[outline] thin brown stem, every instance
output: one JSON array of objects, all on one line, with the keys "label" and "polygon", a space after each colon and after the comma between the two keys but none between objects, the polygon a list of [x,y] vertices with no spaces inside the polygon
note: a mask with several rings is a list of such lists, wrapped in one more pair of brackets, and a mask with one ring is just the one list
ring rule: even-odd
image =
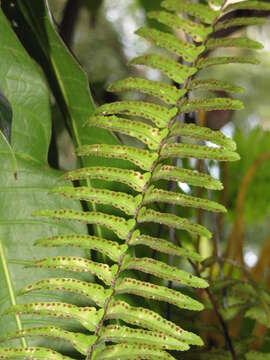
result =
[{"label": "thin brown stem", "polygon": [[[227,325],[220,311],[212,293],[211,292],[209,288],[204,289],[204,290],[208,297],[211,303],[217,318],[221,326],[224,336],[227,345],[230,352],[231,352],[232,358],[233,360],[237,360],[237,355],[231,338],[229,332]],[[189,261],[195,272],[197,276],[200,276],[200,272],[196,264],[189,260]]]}]

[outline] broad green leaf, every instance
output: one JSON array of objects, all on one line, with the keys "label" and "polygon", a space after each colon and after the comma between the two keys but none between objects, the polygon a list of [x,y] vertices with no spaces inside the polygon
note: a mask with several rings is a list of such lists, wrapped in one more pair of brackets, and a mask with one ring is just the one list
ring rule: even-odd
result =
[{"label": "broad green leaf", "polygon": [[[11,279],[4,250],[1,240],[0,241],[0,260],[1,270],[3,273],[3,277],[4,279],[3,284],[7,286],[8,295],[10,303],[12,306],[16,306],[17,299],[14,292],[13,283]],[[16,314],[15,316],[16,326],[19,330],[20,332],[22,329],[22,323],[20,317]],[[21,341],[22,346],[26,348],[27,344],[24,338],[22,338]]]},{"label": "broad green leaf", "polygon": [[92,188],[80,186],[75,188],[71,186],[67,186],[61,187],[54,188],[49,192],[53,194],[58,194],[68,198],[87,201],[94,203],[108,205],[112,206],[121,210],[128,215],[135,215],[137,208],[141,202],[143,196],[139,195],[135,197],[131,195],[127,194],[123,192],[117,192],[109,190]]},{"label": "broad green leaf", "polygon": [[115,345],[108,346],[103,350],[96,350],[94,354],[94,360],[120,360],[124,359],[129,360],[143,359],[156,360],[160,359],[163,360],[171,360],[176,359],[168,353],[167,353],[153,346],[148,345],[132,344],[119,344]]},{"label": "broad green leaf", "polygon": [[159,70],[172,80],[180,84],[184,83],[188,78],[196,73],[197,69],[193,67],[188,67],[188,66],[177,63],[175,60],[154,54],[148,54],[141,56],[137,57],[130,61],[130,65],[143,65],[154,68]]},{"label": "broad green leaf", "polygon": [[29,315],[49,316],[50,317],[70,318],[77,321],[89,331],[95,331],[97,325],[103,314],[103,310],[102,309],[98,311],[93,307],[78,307],[74,305],[68,303],[58,302],[38,302],[34,303],[20,304],[9,308],[5,310],[4,315],[12,314]]},{"label": "broad green leaf", "polygon": [[261,25],[265,24],[265,18],[261,17],[239,17],[237,18],[236,18],[220,21],[215,25],[215,31],[223,30],[235,27],[248,26],[257,25]]},{"label": "broad green leaf", "polygon": [[122,269],[125,270],[125,269],[138,270],[161,278],[165,280],[173,281],[177,281],[181,284],[198,288],[205,288],[209,286],[205,280],[191,274],[183,270],[181,270],[175,267],[170,266],[163,262],[150,258],[139,258],[128,256],[126,256],[123,265]]},{"label": "broad green leaf", "polygon": [[137,171],[117,168],[107,167],[89,167],[87,168],[83,168],[74,170],[66,173],[65,178],[69,180],[80,180],[89,178],[92,179],[98,179],[107,181],[118,182],[126,184],[136,191],[141,193],[142,191],[149,180],[151,176],[149,172],[144,173],[144,174]]},{"label": "broad green leaf", "polygon": [[[9,159],[12,169],[15,180],[17,180],[18,176],[18,166],[16,156],[14,151],[8,141],[8,140],[1,130],[0,131],[0,148],[2,148],[4,152],[5,151],[6,155]],[[4,148],[6,148],[6,152],[4,149]]]},{"label": "broad green leaf", "polygon": [[197,46],[187,42],[182,41],[180,38],[175,35],[154,29],[145,27],[136,31],[136,34],[152,42],[156,45],[163,48],[176,55],[183,58],[186,62],[192,62],[205,50],[204,46]]},{"label": "broad green leaf", "polygon": [[152,222],[161,224],[176,228],[176,229],[185,230],[192,235],[197,235],[204,236],[211,239],[211,234],[208,229],[185,218],[181,218],[173,214],[169,213],[163,213],[143,207],[139,212],[138,218],[138,222],[141,223],[148,222]]},{"label": "broad green leaf", "polygon": [[116,102],[102,105],[96,109],[95,114],[109,115],[114,114],[125,114],[132,115],[150,120],[152,122],[160,128],[168,127],[167,126],[169,122],[177,113],[177,108],[175,107],[168,109],[167,107],[155,104],[149,102],[139,101],[118,101]]},{"label": "broad green leaf", "polygon": [[[0,53],[2,62],[0,71],[1,89],[9,104],[10,104],[13,118],[11,134],[11,144],[15,152],[19,152],[33,161],[44,162],[47,160],[47,155],[50,138],[51,129],[49,103],[49,95],[46,84],[42,76],[38,67],[28,55],[17,39],[8,22],[2,12],[0,14],[0,40],[1,44]],[[32,136],[33,132],[39,136]],[[32,86],[26,86],[29,82]],[[6,122],[11,122],[6,118]]]},{"label": "broad green leaf", "polygon": [[135,220],[131,219],[126,221],[124,218],[120,217],[99,212],[90,212],[76,211],[72,209],[62,209],[60,210],[41,210],[34,213],[35,217],[46,217],[52,219],[65,219],[77,221],[81,221],[90,224],[94,224],[106,227],[116,233],[119,237],[119,238],[124,240],[129,232],[135,225]]},{"label": "broad green leaf", "polygon": [[161,286],[146,282],[141,281],[127,277],[120,280],[116,287],[116,294],[134,294],[142,297],[147,298],[154,300],[163,301],[174,305],[182,309],[184,309],[196,311],[200,311],[204,308],[202,304],[188,296],[185,295],[178,291],[169,288],[165,286]]},{"label": "broad green leaf", "polygon": [[0,90],[0,133],[5,137],[9,144],[11,141],[11,136],[12,118],[12,109],[10,104],[6,97],[2,94],[1,89]]},{"label": "broad green leaf", "polygon": [[108,158],[115,158],[129,161],[130,162],[144,170],[150,171],[155,161],[157,160],[158,156],[156,152],[151,152],[147,150],[137,148],[123,145],[115,145],[111,146],[106,144],[95,144],[93,145],[85,145],[78,149],[77,153],[82,156],[96,156]]},{"label": "broad green leaf", "polygon": [[[82,354],[87,355],[88,350],[92,344],[98,337],[92,335],[92,336],[79,333],[75,333],[64,330],[58,327],[53,326],[44,327],[26,328],[24,330],[15,332],[16,333],[10,333],[6,335],[6,339],[18,338],[25,337],[34,337],[38,336],[51,337],[63,340],[70,342],[75,349]],[[5,341],[5,339],[0,339],[0,342]],[[1,354],[0,357],[1,359]]]},{"label": "broad green leaf", "polygon": [[48,2],[43,0],[37,0],[31,4],[23,1],[19,1],[19,6],[26,20],[30,26],[44,56],[46,60],[45,67],[49,64],[52,76],[49,79],[51,87],[58,102],[64,114],[68,117],[73,133],[76,142],[78,146],[95,142],[97,138],[109,144],[115,144],[119,142],[110,132],[101,129],[87,130],[83,126],[85,122],[94,111],[94,106],[89,89],[88,79],[86,74],[71,54],[60,37],[53,22],[53,18],[48,5]]},{"label": "broad green leaf", "polygon": [[[40,208],[57,209],[64,207],[71,207],[75,210],[80,210],[81,206],[78,202],[48,197],[48,189],[58,182],[58,186],[67,185],[66,181],[59,181],[60,172],[50,169],[47,164],[47,156],[50,139],[51,125],[49,95],[49,91],[38,67],[28,55],[21,45],[1,11],[0,13],[1,58],[3,62],[0,72],[1,88],[12,107],[13,116],[12,127],[12,143],[18,166],[18,180],[13,177],[13,170],[10,160],[10,151],[7,147],[7,143],[0,142],[0,161],[1,165],[0,180],[1,198],[0,221],[0,237],[2,245],[0,271],[0,313],[9,306],[17,303],[16,294],[19,289],[40,279],[40,273],[27,269],[22,269],[25,261],[48,255],[48,250],[35,250],[33,243],[37,238],[49,236],[58,232],[62,234],[69,232],[87,234],[87,229],[85,225],[75,224],[71,226],[68,221],[52,225],[46,221],[34,219],[31,214]],[[19,316],[12,315],[7,317],[0,317],[0,338],[8,332],[19,330],[18,322]],[[86,251],[78,249],[72,251],[68,249],[55,250],[53,254],[66,256],[71,254],[85,256]],[[58,299],[63,301],[74,300],[74,297],[60,294]],[[39,300],[47,299],[46,294],[39,294]],[[41,274],[46,277],[49,273],[44,270]],[[37,299],[33,294],[32,300]],[[20,319],[23,327],[24,320]]]},{"label": "broad green leaf", "polygon": [[168,84],[146,79],[136,77],[132,78],[133,77],[129,77],[122,80],[119,80],[111,84],[107,89],[107,91],[117,92],[130,91],[136,91],[151,95],[158,98],[164,102],[170,105],[175,105],[178,100],[186,93],[186,89],[178,89],[174,86]]},{"label": "broad green leaf", "polygon": [[141,235],[139,230],[136,230],[133,234],[129,243],[131,245],[144,245],[149,247],[157,251],[167,254],[188,258],[199,262],[202,261],[202,257],[197,253],[191,250],[181,247],[177,246],[170,242],[164,239],[152,237],[147,235],[142,234]]},{"label": "broad green leaf", "polygon": [[224,148],[210,147],[205,145],[189,144],[181,144],[175,143],[177,144],[165,144],[161,151],[161,157],[165,159],[168,158],[176,158],[180,157],[184,158],[188,157],[192,157],[200,159],[206,159],[224,161],[236,161],[240,159],[239,155],[235,152]]},{"label": "broad green leaf", "polygon": [[188,89],[193,90],[199,89],[213,91],[220,91],[236,93],[243,93],[244,89],[241,87],[230,83],[226,81],[224,81],[213,79],[205,79],[207,80],[199,79],[194,79],[190,83],[189,82]]},{"label": "broad green leaf", "polygon": [[88,235],[70,234],[62,235],[39,239],[33,244],[45,247],[72,247],[98,251],[107,256],[114,261],[118,262],[121,256],[127,249],[127,245],[123,244],[124,245],[120,245],[115,241],[111,241],[106,239],[100,238],[93,236]]},{"label": "broad green leaf", "polygon": [[155,180],[166,180],[187,183],[191,185],[196,186],[202,187],[207,189],[218,190],[222,190],[223,186],[221,182],[204,173],[202,173],[192,170],[177,167],[168,165],[161,165],[157,167],[154,172],[152,178],[155,182]]},{"label": "broad green leaf", "polygon": [[223,97],[225,98],[206,98],[190,100],[184,100],[180,105],[180,110],[182,113],[186,113],[203,110],[202,111],[224,110],[240,110],[244,109],[243,103],[239,100],[236,100]]},{"label": "broad green leaf", "polygon": [[33,291],[43,290],[50,291],[64,291],[78,294],[84,296],[93,301],[100,307],[104,306],[106,299],[111,295],[112,291],[108,289],[107,291],[100,285],[93,283],[91,283],[72,278],[49,278],[47,279],[41,280],[29,285],[22,289],[17,293],[17,296],[26,294]]},{"label": "broad green leaf", "polygon": [[246,37],[231,37],[229,38],[213,38],[208,40],[206,44],[206,48],[207,50],[216,48],[221,47],[231,47],[249,49],[255,50],[262,49],[263,45],[260,43],[254,40],[250,39]]},{"label": "broad green leaf", "polygon": [[120,343],[139,344],[156,346],[158,348],[162,349],[183,351],[189,349],[189,347],[186,343],[182,342],[161,332],[142,330],[144,329],[137,329],[131,328],[124,326],[112,325],[103,328],[101,332],[100,341],[113,342]]},{"label": "broad green leaf", "polygon": [[17,162],[16,158],[15,153],[10,144],[11,142],[11,138],[12,116],[12,110],[11,106],[6,97],[2,94],[1,89],[0,90],[0,144],[6,147],[9,154],[10,160],[15,178],[17,178]]},{"label": "broad green leaf", "polygon": [[184,330],[180,327],[176,325],[172,322],[167,320],[155,312],[145,308],[139,307],[133,307],[122,301],[117,301],[110,304],[106,317],[108,319],[120,319],[129,324],[132,324],[147,329],[162,332],[181,341],[191,345],[203,345],[201,338],[195,334]]},{"label": "broad green leaf", "polygon": [[46,348],[37,347],[21,348],[4,348],[0,347],[0,359],[21,360],[34,360],[32,359],[39,360],[73,360],[70,357],[61,355],[61,354],[56,352],[56,351]]},{"label": "broad green leaf", "polygon": [[212,32],[212,28],[185,18],[179,15],[176,15],[168,12],[162,11],[152,11],[146,15],[151,19],[155,19],[164,24],[174,29],[179,29],[183,31],[194,39],[194,41],[201,42]]},{"label": "broad green leaf", "polygon": [[247,56],[243,57],[237,56],[233,57],[233,56],[224,57],[220,56],[221,57],[213,57],[203,58],[198,61],[197,65],[199,69],[203,69],[207,68],[211,66],[221,65],[230,64],[248,64],[257,65],[260,63],[259,60],[254,57],[250,56]]},{"label": "broad green leaf", "polygon": [[[64,118],[68,123],[73,135],[74,141],[77,146],[99,142],[109,144],[120,144],[119,139],[112,133],[104,129],[84,127],[85,122],[93,113],[95,106],[90,94],[87,74],[83,70],[68,49],[62,40],[53,21],[53,17],[50,11],[48,0],[37,0],[32,3],[28,3],[24,1],[18,1],[18,6],[26,21],[32,30],[34,38],[41,54],[38,59],[43,67],[46,74],[55,98],[60,108]],[[99,158],[85,158],[81,161],[84,166],[95,165],[111,165],[111,161],[104,159],[101,163]],[[94,226],[94,233],[99,236],[104,236],[98,226]],[[92,204],[93,211],[102,210],[102,206]],[[87,186],[91,185],[89,179],[87,179]]]},{"label": "broad green leaf", "polygon": [[220,14],[220,12],[219,11],[215,11],[208,6],[203,4],[192,3],[191,1],[185,0],[180,1],[176,0],[164,0],[161,5],[168,10],[174,11],[177,12],[183,12],[187,14],[192,16],[197,17],[203,22],[207,24],[212,24],[215,20]]},{"label": "broad green leaf", "polygon": [[202,209],[208,211],[226,213],[226,208],[222,205],[216,202],[206,199],[189,195],[174,192],[156,188],[153,186],[151,186],[146,193],[142,204],[150,204],[155,202],[160,203],[165,203],[178,205],[182,206]]},{"label": "broad green leaf", "polygon": [[168,130],[166,129],[161,130],[157,128],[147,124],[141,121],[133,121],[129,119],[121,118],[114,116],[94,116],[89,119],[89,126],[96,126],[100,128],[103,128],[133,137],[147,145],[150,150],[157,150],[161,141],[168,135]]}]

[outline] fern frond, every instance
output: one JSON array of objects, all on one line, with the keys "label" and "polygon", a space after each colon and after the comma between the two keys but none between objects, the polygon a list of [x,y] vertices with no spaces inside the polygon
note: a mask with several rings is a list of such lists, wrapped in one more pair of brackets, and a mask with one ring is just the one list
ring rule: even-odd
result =
[{"label": "fern frond", "polygon": [[[96,276],[106,284],[109,285],[111,284],[116,271],[116,267],[109,267],[109,265],[96,262],[79,257],[63,257],[60,256],[56,257],[49,257],[39,260],[35,261],[32,266],[33,267],[43,268],[60,269],[65,271],[82,272],[88,272]],[[28,266],[31,267],[31,265]]]},{"label": "fern frond", "polygon": [[168,165],[161,165],[156,167],[152,177],[153,181],[163,179],[161,180],[166,180],[186,183],[195,186],[203,187],[207,189],[218,190],[222,190],[223,186],[219,180],[215,179],[210,176],[206,174],[195,171]]},{"label": "fern frond", "polygon": [[94,236],[73,234],[67,234],[65,235],[55,236],[47,238],[43,238],[36,241],[35,245],[46,247],[58,247],[65,246],[76,247],[90,250],[94,250],[99,252],[107,256],[114,261],[118,262],[120,258],[127,249],[128,248],[126,244],[120,245],[114,241],[110,241],[105,239]]},{"label": "fern frond", "polygon": [[186,34],[192,37],[194,41],[201,42],[212,32],[212,28],[199,23],[195,23],[194,21],[187,19],[179,15],[176,15],[168,12],[162,11],[153,11],[148,13],[148,18],[156,20],[163,24],[167,25],[173,29],[182,30]]},{"label": "fern frond", "polygon": [[215,144],[232,151],[236,151],[236,143],[231,139],[227,137],[222,133],[217,131],[214,131],[208,128],[204,127],[200,127],[193,124],[189,124],[175,123],[171,128],[169,137],[172,136],[180,136],[189,137],[203,141],[209,141]]},{"label": "fern frond", "polygon": [[144,344],[152,346],[156,346],[157,348],[171,350],[177,350],[184,351],[189,349],[188,344],[169,336],[163,334],[163,333],[155,331],[150,331],[139,329],[130,328],[126,326],[110,325],[111,326],[104,327],[101,333],[100,340],[106,342],[122,343],[139,344]]},{"label": "fern frond", "polygon": [[202,257],[197,253],[191,250],[181,247],[177,246],[170,242],[164,239],[152,237],[147,235],[141,234],[139,230],[136,230],[133,234],[129,244],[134,246],[139,245],[145,245],[153,249],[162,253],[177,256],[188,258],[198,262],[202,261]]},{"label": "fern frond", "polygon": [[96,126],[107,129],[112,130],[119,133],[131,136],[142,142],[149,147],[150,150],[157,150],[159,145],[162,140],[166,138],[168,131],[167,129],[160,129],[141,122],[134,121],[113,116],[97,116],[89,119],[90,126]]},{"label": "fern frond", "polygon": [[167,320],[155,312],[151,310],[145,308],[139,307],[133,307],[129,305],[123,301],[114,301],[109,307],[107,312],[106,319],[120,319],[129,324],[136,325],[141,327],[145,329],[157,331],[166,334],[183,342],[192,345],[202,345],[203,343],[200,337],[190,332],[184,330],[180,327],[176,325],[172,322]]},{"label": "fern frond", "polygon": [[48,278],[50,279],[45,279],[32,284],[20,290],[17,296],[26,294],[30,292],[39,290],[54,291],[63,291],[81,295],[86,297],[97,304],[100,307],[104,306],[106,300],[112,293],[110,289],[105,289],[100,284],[91,283],[71,278]]},{"label": "fern frond", "polygon": [[158,156],[157,153],[149,152],[148,150],[140,149],[128,146],[122,145],[113,145],[113,146],[105,144],[95,144],[93,145],[85,145],[78,149],[77,154],[81,156],[95,156],[109,158],[115,158],[129,161],[130,162],[144,170],[149,171],[152,167]]},{"label": "fern frond", "polygon": [[219,212],[226,212],[226,209],[220,204],[209,200],[187,195],[177,193],[156,188],[153,186],[148,189],[145,195],[143,203],[144,205],[149,204],[156,202],[172,204],[183,206],[203,209],[208,211]]},{"label": "fern frond", "polygon": [[186,94],[187,90],[185,89],[178,89],[174,86],[168,84],[136,77],[138,78],[128,78],[121,80],[115,81],[117,82],[110,84],[106,91],[117,92],[132,91],[136,91],[147,94],[147,95],[151,95],[170,105],[175,105],[180,98]]},{"label": "fern frond", "polygon": [[160,286],[152,284],[153,283],[144,282],[131,278],[123,278],[117,283],[116,288],[116,294],[134,294],[142,297],[165,302],[187,310],[200,311],[204,308],[202,304],[196,300],[177,291],[168,288],[164,286]]},{"label": "fern frond", "polygon": [[180,84],[186,81],[189,77],[193,75],[197,72],[196,68],[192,67],[188,67],[188,66],[177,63],[175,60],[154,54],[148,54],[150,55],[145,55],[137,57],[131,61],[130,60],[130,65],[145,65],[155,69],[159,70],[167,76],[172,80]]},{"label": "fern frond", "polygon": [[[58,235],[37,240],[36,245],[48,247],[69,246],[98,251],[103,257],[102,262],[75,256],[63,257],[49,257],[34,261],[28,266],[95,275],[103,284],[61,277],[41,280],[22,289],[20,295],[40,290],[49,292],[60,291],[78,294],[92,302],[95,306],[77,306],[60,302],[42,302],[19,304],[7,310],[8,314],[34,315],[71,318],[83,326],[90,334],[68,332],[57,327],[27,328],[22,332],[8,335],[7,339],[22,336],[50,336],[67,340],[88,360],[121,359],[174,359],[166,350],[187,351],[192,345],[202,346],[203,342],[199,336],[185,330],[162,315],[148,308],[150,299],[174,305],[177,311],[187,310],[200,311],[205,307],[192,295],[185,295],[177,286],[204,289],[209,285],[205,279],[174,266],[168,262],[168,257],[175,256],[200,262],[202,257],[191,247],[187,248],[176,245],[169,240],[167,228],[184,230],[190,238],[211,237],[211,233],[206,227],[171,212],[171,207],[155,206],[163,203],[218,212],[226,212],[224,207],[210,200],[181,193],[177,186],[173,193],[162,185],[169,182],[183,182],[190,185],[212,190],[222,190],[221,182],[207,174],[174,165],[172,158],[189,158],[225,161],[237,161],[236,144],[221,133],[194,125],[181,123],[185,113],[218,110],[242,110],[243,104],[238,100],[214,97],[194,98],[192,93],[202,89],[208,92],[224,91],[230,93],[241,93],[243,88],[227,82],[213,79],[196,79],[199,71],[215,65],[235,63],[258,64],[257,60],[250,56],[220,57],[210,56],[210,50],[220,47],[260,49],[260,44],[244,37],[232,38],[216,37],[216,31],[232,27],[261,23],[262,19],[242,17],[236,20],[224,18],[226,14],[239,9],[270,10],[270,5],[263,2],[247,1],[232,4],[224,8],[222,0],[211,0],[208,5],[185,0],[164,0],[162,4],[163,10],[149,13],[149,17],[169,26],[173,32],[167,33],[154,29],[142,28],[136,33],[180,58],[181,63],[174,58],[153,54],[142,55],[132,60],[130,65],[140,65],[158,69],[177,84],[165,84],[140,78],[120,80],[109,86],[109,91],[134,91],[152,96],[150,101],[119,101],[98,107],[90,118],[85,120],[85,126],[107,129],[133,138],[132,146],[99,143],[82,146],[75,151],[80,157],[99,157],[101,165],[70,171],[64,177],[69,180],[101,180],[95,187],[89,188],[82,184],[76,187],[57,187],[51,190],[51,194],[82,200],[90,204],[98,204],[94,211],[75,211],[71,209],[54,210],[40,210],[35,216],[49,218],[51,222],[64,219],[98,225],[110,231],[103,237],[74,234]],[[44,348],[14,349],[0,348],[0,359],[69,359],[59,354]],[[145,228],[145,223],[164,224],[163,239],[156,233],[154,227]],[[104,158],[120,160],[121,165],[106,167],[101,163]],[[110,182],[125,184],[122,191],[113,191],[105,186]],[[141,255],[140,247],[156,251],[159,255],[154,260],[149,253]],[[134,297],[146,302],[140,307],[131,305],[127,302]],[[192,38],[195,42],[179,39],[176,30],[180,30]],[[192,143],[183,143],[182,137],[191,139]],[[172,288],[168,288],[168,281],[172,281]],[[154,103],[152,98],[157,99],[160,103]],[[217,11],[212,5],[219,6]],[[217,145],[211,147],[208,142]]]},{"label": "fern frond", "polygon": [[125,344],[120,344],[108,346],[104,349],[99,350],[97,349],[94,353],[94,358],[97,360],[106,360],[104,359],[113,360],[124,359],[129,360],[144,359],[155,360],[159,359],[166,360],[173,360],[174,358],[169,354],[159,349],[158,347],[144,344],[143,345],[139,344],[129,344],[123,343]]},{"label": "fern frond", "polygon": [[238,2],[228,5],[225,9],[225,13],[238,10],[250,10],[265,11],[269,11],[270,9],[270,4],[266,3],[268,2],[260,1],[248,0],[246,1]]},{"label": "fern frond", "polygon": [[138,217],[138,223],[152,222],[168,226],[169,227],[173,227],[180,230],[185,230],[192,235],[204,236],[208,238],[212,236],[209,230],[203,226],[192,222],[184,218],[180,218],[180,217],[170,213],[163,213],[150,209],[145,208],[147,207],[142,207],[139,212]]},{"label": "fern frond", "polygon": [[215,26],[215,31],[223,30],[232,28],[237,27],[246,26],[259,25],[263,25],[265,22],[265,18],[261,17],[239,17],[241,18],[229,19],[223,21],[219,21]]},{"label": "fern frond", "polygon": [[17,313],[27,315],[31,315],[35,314],[40,315],[59,318],[71,318],[75,320],[88,330],[94,332],[97,325],[103,314],[103,310],[97,311],[95,307],[78,307],[74,305],[68,303],[56,302],[38,302],[40,303],[35,303],[19,304],[13,307],[6,309],[4,313],[6,315],[13,314]]},{"label": "fern frond", "polygon": [[192,157],[200,159],[206,159],[224,161],[236,161],[240,159],[239,155],[232,151],[226,149],[206,146],[205,145],[183,144],[174,143],[172,144],[165,144],[161,151],[161,159],[174,158],[180,158],[178,157],[184,158],[188,157],[188,158]]},{"label": "fern frond", "polygon": [[50,349],[46,348],[39,347],[19,348],[4,348],[0,347],[0,359],[7,360],[7,359],[14,360],[36,359],[39,360],[73,360],[70,357],[62,355],[59,353]]},{"label": "fern frond", "polygon": [[192,1],[184,0],[180,2],[176,0],[164,0],[161,5],[166,9],[171,11],[178,12],[183,12],[189,15],[196,17],[204,23],[209,24],[211,25],[217,18],[220,14],[220,12],[219,11],[215,11],[208,6],[207,5],[199,4],[190,2]]},{"label": "fern frond", "polygon": [[184,100],[180,105],[180,109],[181,113],[186,113],[198,111],[203,110],[203,111],[224,110],[241,110],[244,108],[242,102],[238,100],[234,100],[227,98],[203,98],[205,99]]},{"label": "fern frond", "polygon": [[[194,90],[199,89],[213,91],[220,91],[236,93],[241,93],[244,91],[241,87],[231,83],[224,81],[212,79],[205,79],[207,80],[199,79],[194,79],[189,83],[188,88],[190,90]],[[218,131],[217,134],[221,134]]]},{"label": "fern frond", "polygon": [[66,186],[52,189],[50,193],[56,193],[68,198],[83,200],[98,204],[110,205],[121,210],[128,215],[134,215],[138,206],[142,200],[142,196],[138,195],[135,197],[131,195],[121,192],[117,192],[109,190],[99,189],[84,187],[79,187],[77,188]]},{"label": "fern frond", "polygon": [[249,56],[242,57],[238,56],[219,56],[221,57],[217,57],[203,58],[198,61],[198,68],[200,69],[204,69],[212,66],[230,64],[250,64],[257,65],[260,63],[259,60],[253,57]]},{"label": "fern frond", "polygon": [[144,118],[149,120],[153,122],[157,127],[162,128],[167,127],[169,122],[177,113],[177,109],[173,106],[170,110],[166,107],[147,102],[139,101],[120,101],[115,103],[105,104],[99,107],[95,112],[97,114],[109,115],[114,114],[125,114],[132,115]]},{"label": "fern frond", "polygon": [[71,209],[63,209],[61,210],[45,210],[34,213],[35,216],[44,217],[55,219],[67,219],[79,221],[84,222],[89,224],[93,224],[103,226],[115,232],[120,239],[125,239],[126,237],[134,226],[135,222],[131,219],[126,221],[124,218],[112,215],[105,214],[101,212],[91,212],[75,211]]},{"label": "fern frond", "polygon": [[263,48],[262,44],[254,40],[250,39],[246,37],[236,37],[232,38],[213,38],[208,40],[205,46],[207,50],[213,49],[221,47],[227,48],[230,47],[247,49],[258,50]]},{"label": "fern frond", "polygon": [[208,287],[208,283],[203,279],[197,277],[185,271],[179,269],[175,267],[170,266],[160,261],[154,259],[148,258],[140,258],[132,257],[127,255],[124,261],[122,266],[123,270],[128,269],[135,270],[139,270],[146,273],[151,274],[162,279],[166,280],[179,282],[179,283],[197,288],[204,288]]},{"label": "fern frond", "polygon": [[203,46],[197,46],[180,40],[177,36],[154,29],[148,28],[140,28],[136,33],[142,37],[153,42],[156,45],[167,50],[172,53],[178,56],[183,58],[185,61],[190,62],[194,61],[206,48]]},{"label": "fern frond", "polygon": [[[67,331],[55,326],[50,326],[48,327],[44,327],[26,328],[23,330],[17,331],[13,333],[9,333],[6,337],[0,340],[0,342],[12,339],[20,338],[25,336],[30,337],[42,336],[43,337],[50,337],[58,339],[64,340],[71,343],[74,348],[80,353],[87,356],[87,351],[94,341],[96,341],[96,336],[91,335],[87,335],[80,333],[76,333]],[[52,359],[57,359],[56,357],[52,357]],[[45,359],[49,359],[48,357],[42,358]],[[33,354],[36,356],[38,354]],[[26,352],[25,355],[26,357]],[[1,354],[0,357],[1,359]]]},{"label": "fern frond", "polygon": [[127,169],[123,169],[107,167],[91,167],[87,168],[83,168],[74,170],[66,173],[65,178],[68,180],[84,180],[88,178],[100,180],[117,182],[125,184],[129,186],[133,189],[138,192],[142,192],[144,188],[150,179],[151,175],[149,172],[143,173],[136,171]]}]

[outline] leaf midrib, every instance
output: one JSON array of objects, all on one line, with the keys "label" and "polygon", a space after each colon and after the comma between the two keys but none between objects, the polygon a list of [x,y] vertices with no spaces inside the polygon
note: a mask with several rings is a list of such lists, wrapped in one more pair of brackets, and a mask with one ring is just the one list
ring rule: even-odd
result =
[{"label": "leaf midrib", "polygon": [[[8,296],[10,300],[10,302],[12,306],[16,306],[16,299],[11,280],[7,264],[8,262],[5,256],[4,250],[1,239],[0,240],[0,262],[2,266],[3,271],[7,286],[8,290]],[[22,323],[19,315],[15,313],[16,324],[19,331],[23,331]],[[27,348],[27,343],[24,337],[22,337],[20,341],[21,341],[23,348]]]}]

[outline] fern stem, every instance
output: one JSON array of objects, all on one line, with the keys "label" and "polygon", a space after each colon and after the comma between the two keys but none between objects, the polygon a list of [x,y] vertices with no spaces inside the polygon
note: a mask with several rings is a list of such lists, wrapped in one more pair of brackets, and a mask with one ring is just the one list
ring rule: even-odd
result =
[{"label": "fern stem", "polygon": [[[0,241],[0,257],[4,275],[6,282],[9,295],[10,302],[14,307],[16,304],[16,300],[13,288],[12,283],[10,276],[6,259],[4,252],[4,249],[1,240]],[[16,314],[15,317],[17,326],[20,331],[23,329],[22,325],[21,320],[18,314]],[[27,344],[25,339],[23,336],[21,339],[22,346],[25,348],[27,348]]]},{"label": "fern stem", "polygon": [[[129,233],[125,242],[128,246],[131,239],[133,233],[137,225],[137,218],[140,210],[143,206],[144,198],[147,191],[150,186],[152,179],[153,173],[157,165],[160,160],[160,156],[163,143],[163,142],[159,144],[158,152],[158,157],[157,159],[152,166],[151,171],[150,169],[151,176],[142,193],[142,198],[141,202],[138,207],[137,206],[136,212],[133,218],[136,222],[135,226],[134,227]],[[115,294],[115,289],[116,283],[121,272],[124,259],[127,252],[126,252],[124,253],[123,253],[119,260],[118,265],[118,270],[112,282],[111,286],[111,290],[113,290],[113,292],[111,296],[107,299],[105,304],[104,307],[104,314],[98,325],[96,330],[95,335],[99,336],[99,332],[102,327],[106,317],[108,308],[110,302],[113,298]],[[96,343],[92,345],[90,349],[89,350],[86,360],[91,360],[92,355],[95,348],[95,346],[98,341],[98,339],[97,339]],[[175,123],[171,121],[169,128]],[[172,120],[176,120],[177,116],[176,117]]]},{"label": "fern stem", "polygon": [[[112,294],[106,301],[104,305],[104,314],[97,326],[95,334],[97,337],[96,341],[90,348],[87,355],[86,360],[91,360],[92,358],[93,352],[99,341],[99,333],[102,328],[107,315],[107,311],[110,303],[113,299],[115,295],[115,287],[119,276],[122,270],[123,262],[128,250],[122,254],[119,260],[118,265],[118,269],[112,281],[110,289],[112,290]],[[136,212],[133,218],[136,222],[134,227],[129,233],[125,242],[128,246],[129,245],[132,235],[137,226],[137,218],[140,210],[143,206],[144,200],[145,195],[151,184],[154,171],[156,167],[159,163],[161,159],[161,152],[163,144],[166,142],[167,138],[165,138],[159,145],[157,152],[157,160],[153,163],[152,167],[149,171],[151,175],[149,180],[142,192],[142,199],[136,210]],[[211,293],[207,293],[212,304],[223,329],[224,335],[229,348],[232,355],[232,360],[237,360],[236,354],[231,340],[229,334],[225,321],[220,313],[216,303]],[[168,125],[168,131],[179,118],[179,113],[177,113],[170,121]],[[187,88],[190,83],[193,79],[195,75],[188,78],[183,85],[183,89]],[[204,53],[201,53],[197,58],[190,66],[195,67],[197,66],[199,60],[200,60]],[[209,39],[209,35],[202,44],[205,45]],[[186,98],[190,95],[188,90],[185,96]],[[221,8],[223,9],[226,4],[226,0]],[[218,19],[216,19],[212,25],[214,26]]]}]

